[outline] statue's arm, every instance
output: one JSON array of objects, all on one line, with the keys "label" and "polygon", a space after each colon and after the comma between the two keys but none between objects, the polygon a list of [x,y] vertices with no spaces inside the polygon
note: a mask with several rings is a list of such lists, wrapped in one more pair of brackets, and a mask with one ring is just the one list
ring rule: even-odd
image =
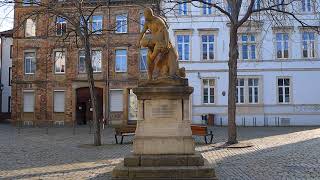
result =
[{"label": "statue's arm", "polygon": [[145,23],[142,31],[140,34],[138,41],[139,46],[140,44],[140,42],[144,35],[148,29],[148,27],[147,23]]}]

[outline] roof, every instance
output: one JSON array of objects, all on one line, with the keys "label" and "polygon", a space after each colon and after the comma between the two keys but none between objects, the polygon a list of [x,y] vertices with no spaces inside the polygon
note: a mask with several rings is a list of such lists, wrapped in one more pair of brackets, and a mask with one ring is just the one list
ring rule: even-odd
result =
[{"label": "roof", "polygon": [[12,37],[13,35],[13,30],[12,29],[10,30],[0,32],[0,37],[4,36],[5,37]]}]

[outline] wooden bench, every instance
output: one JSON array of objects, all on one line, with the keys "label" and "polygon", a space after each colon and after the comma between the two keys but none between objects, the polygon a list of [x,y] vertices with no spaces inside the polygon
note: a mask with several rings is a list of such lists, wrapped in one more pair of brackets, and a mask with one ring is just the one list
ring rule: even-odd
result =
[{"label": "wooden bench", "polygon": [[192,135],[197,136],[203,136],[206,144],[208,144],[207,140],[207,136],[211,137],[210,138],[210,144],[212,143],[213,139],[213,135],[212,131],[208,132],[208,130],[207,126],[197,125],[191,125]]},{"label": "wooden bench", "polygon": [[123,140],[124,136],[134,136],[135,134],[136,127],[135,127],[126,126],[124,127],[115,128],[115,136],[116,144],[118,144],[118,136],[121,136],[121,139],[120,144],[123,144]]}]

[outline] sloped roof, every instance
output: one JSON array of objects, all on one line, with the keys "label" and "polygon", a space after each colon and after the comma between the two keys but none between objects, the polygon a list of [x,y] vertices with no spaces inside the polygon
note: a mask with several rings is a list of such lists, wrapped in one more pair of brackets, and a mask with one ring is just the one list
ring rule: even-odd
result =
[{"label": "sloped roof", "polygon": [[10,30],[0,32],[0,36],[8,37],[12,37],[13,35],[13,30],[12,29]]}]

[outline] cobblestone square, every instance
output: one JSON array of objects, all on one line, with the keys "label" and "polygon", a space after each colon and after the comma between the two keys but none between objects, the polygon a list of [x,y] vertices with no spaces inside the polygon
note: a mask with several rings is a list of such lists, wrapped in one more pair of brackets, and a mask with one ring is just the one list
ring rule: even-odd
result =
[{"label": "cobblestone square", "polygon": [[[19,132],[17,128],[7,124],[0,124],[0,179],[111,179],[111,172],[114,166],[118,163],[128,154],[132,152],[131,138],[125,138],[125,144],[121,145],[115,144],[113,129],[109,128],[103,130],[103,141],[104,145],[100,147],[95,147],[91,146],[93,136],[88,127],[78,127],[74,130],[71,128],[51,128],[47,130],[46,128],[23,128]],[[196,150],[204,156],[215,170],[219,179],[256,179],[260,180],[281,179],[320,179],[320,127],[242,127],[238,129],[240,141],[254,145],[248,148],[222,148],[221,143],[225,142],[227,137],[227,129],[224,127],[212,127],[214,134],[214,143],[209,145],[205,145],[202,138],[196,137],[197,146]]]}]

